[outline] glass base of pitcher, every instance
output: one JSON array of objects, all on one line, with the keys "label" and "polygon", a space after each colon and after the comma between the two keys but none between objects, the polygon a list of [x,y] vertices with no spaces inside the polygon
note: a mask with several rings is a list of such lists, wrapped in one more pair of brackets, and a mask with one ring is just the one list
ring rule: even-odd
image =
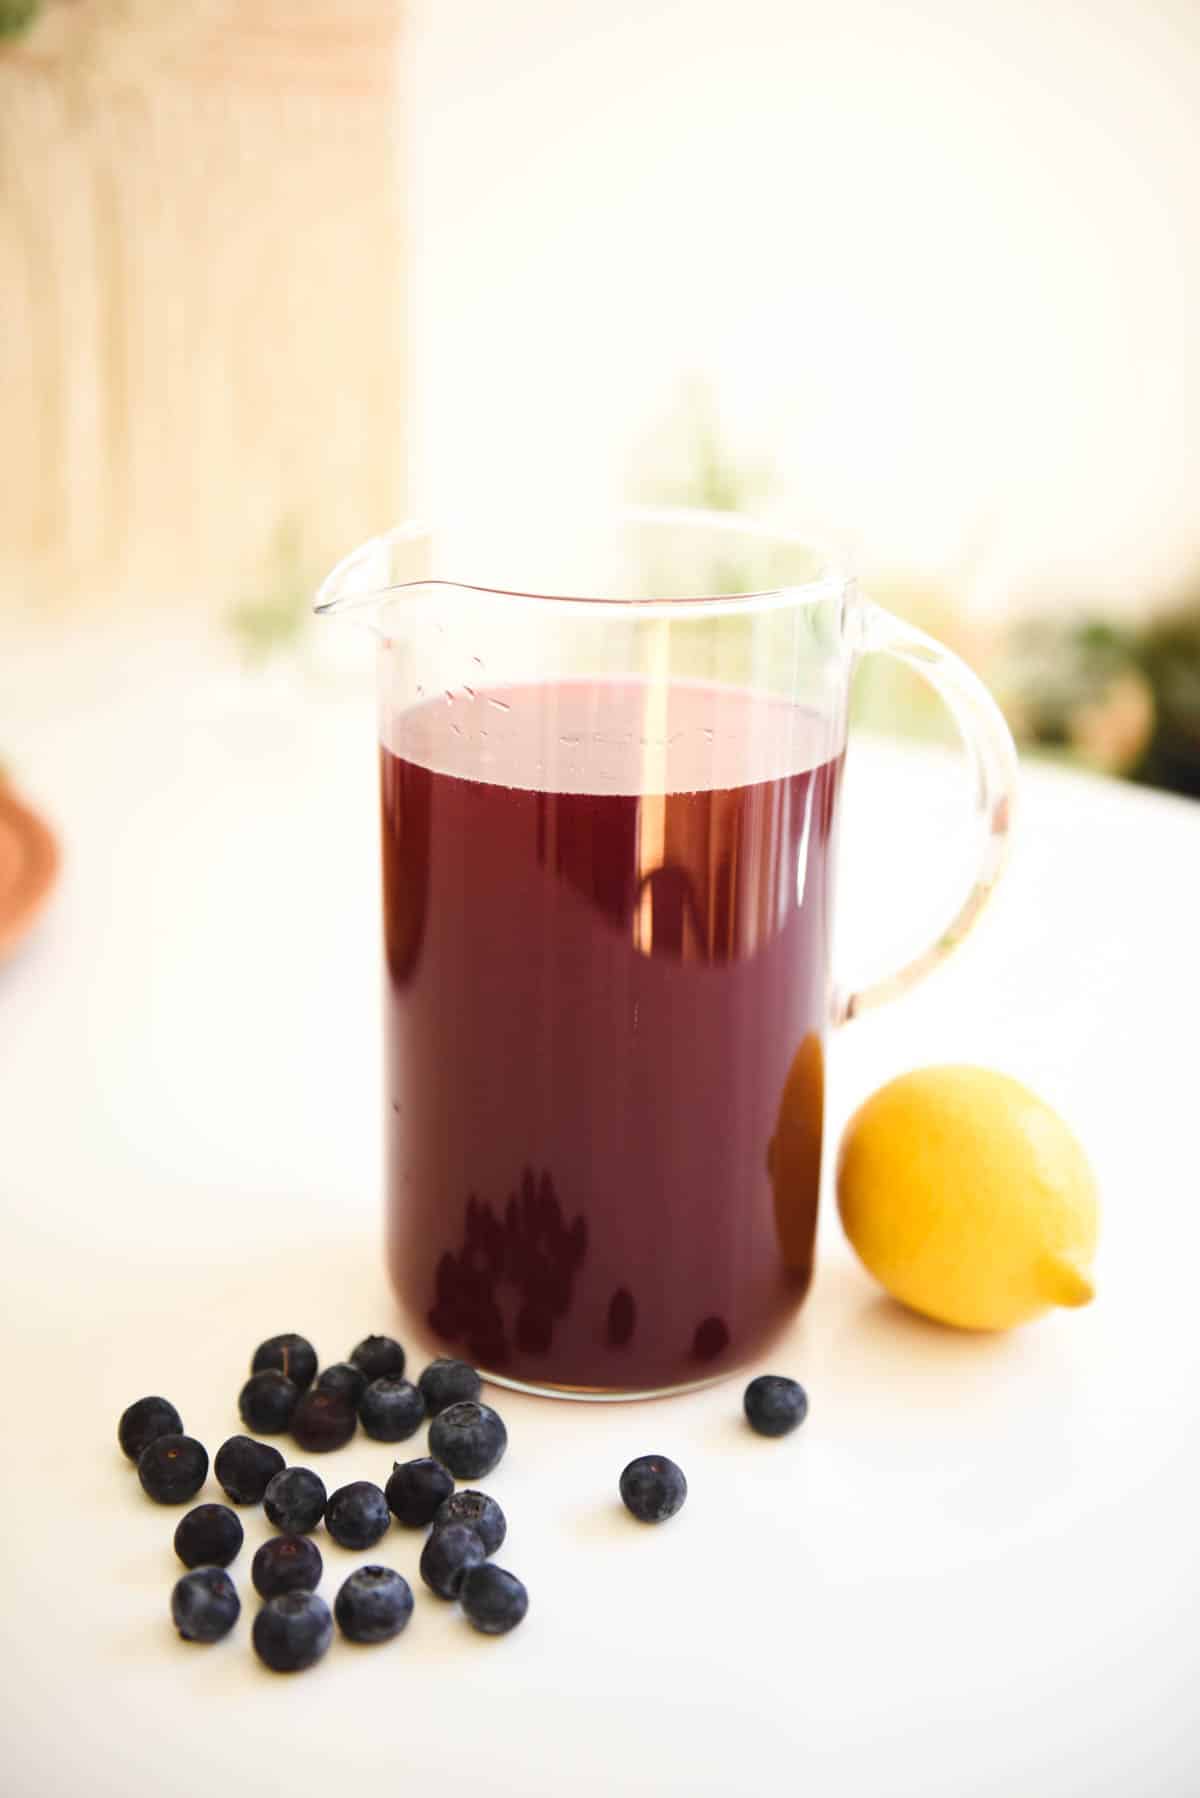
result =
[{"label": "glass base of pitcher", "polygon": [[481,1366],[476,1369],[484,1382],[528,1395],[594,1403],[632,1402],[674,1397],[715,1386],[737,1376],[739,1369],[729,1369],[689,1381],[642,1388],[624,1387],[597,1387],[532,1381],[490,1371]]}]

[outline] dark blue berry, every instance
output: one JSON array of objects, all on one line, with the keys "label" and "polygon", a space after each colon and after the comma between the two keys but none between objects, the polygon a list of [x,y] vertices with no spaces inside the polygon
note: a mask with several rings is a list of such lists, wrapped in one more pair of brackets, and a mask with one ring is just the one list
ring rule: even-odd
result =
[{"label": "dark blue berry", "polygon": [[762,1375],[749,1382],[744,1395],[744,1411],[750,1426],[759,1434],[770,1437],[778,1437],[788,1434],[802,1423],[807,1415],[808,1403],[806,1392],[798,1382],[784,1376]]},{"label": "dark blue berry", "polygon": [[418,1383],[425,1402],[427,1414],[432,1417],[453,1404],[478,1399],[481,1388],[480,1375],[467,1363],[456,1359],[440,1357],[432,1361],[421,1374]]},{"label": "dark blue berry", "polygon": [[435,1522],[438,1526],[459,1523],[475,1529],[482,1541],[487,1555],[493,1555],[504,1541],[507,1527],[504,1514],[498,1503],[488,1494],[464,1488],[447,1498],[436,1513]]},{"label": "dark blue berry", "polygon": [[307,1468],[289,1467],[275,1474],[267,1486],[263,1500],[266,1517],[278,1529],[290,1535],[305,1535],[316,1529],[324,1515],[326,1503],[326,1488],[319,1476]]},{"label": "dark blue berry", "polygon": [[374,1439],[389,1442],[405,1440],[414,1434],[425,1418],[425,1403],[420,1391],[408,1381],[391,1377],[382,1377],[371,1381],[358,1404],[358,1417],[366,1433]]},{"label": "dark blue berry", "polygon": [[378,1643],[393,1638],[404,1629],[412,1615],[414,1600],[408,1581],[395,1570],[376,1565],[367,1565],[350,1574],[340,1589],[335,1600],[334,1613],[339,1627],[348,1640],[359,1643]]},{"label": "dark blue berry", "polygon": [[192,1509],[180,1521],[174,1534],[174,1549],[180,1560],[189,1568],[204,1566],[227,1567],[237,1556],[244,1539],[243,1527],[235,1512],[222,1504],[206,1503]]},{"label": "dark blue berry", "polygon": [[147,1396],[133,1403],[122,1413],[118,1428],[118,1438],[121,1449],[128,1458],[136,1463],[150,1442],[163,1435],[183,1435],[184,1427],[178,1411],[168,1400],[157,1396]]},{"label": "dark blue berry", "polygon": [[251,1369],[252,1373],[268,1370],[279,1370],[302,1391],[311,1385],[317,1370],[317,1354],[311,1343],[302,1336],[294,1333],[284,1333],[267,1339],[254,1352]]},{"label": "dark blue berry", "polygon": [[146,1446],[138,1460],[138,1476],[145,1493],[157,1503],[174,1505],[188,1502],[203,1485],[207,1476],[209,1462],[207,1452],[200,1442],[183,1434],[167,1434],[156,1437]]},{"label": "dark blue berry", "polygon": [[325,1511],[326,1531],[343,1547],[354,1550],[362,1550],[373,1546],[387,1530],[392,1520],[384,1491],[369,1481],[354,1481],[330,1494]]},{"label": "dark blue berry", "polygon": [[237,1435],[228,1439],[217,1452],[214,1461],[214,1471],[219,1484],[234,1503],[244,1505],[260,1503],[270,1481],[285,1465],[283,1455],[274,1447],[244,1435]]},{"label": "dark blue berry", "polygon": [[322,1555],[309,1537],[287,1535],[267,1539],[255,1553],[251,1566],[252,1583],[261,1596],[268,1598],[295,1591],[312,1591],[320,1581],[323,1569]]},{"label": "dark blue berry", "polygon": [[425,1526],[432,1522],[439,1507],[454,1490],[453,1477],[433,1458],[419,1458],[403,1464],[396,1463],[384,1491],[389,1507],[401,1525],[412,1528]]},{"label": "dark blue berry", "polygon": [[240,1612],[240,1602],[233,1582],[223,1568],[205,1565],[185,1574],[176,1582],[171,1599],[171,1615],[180,1636],[187,1641],[211,1643],[221,1639],[232,1629]]},{"label": "dark blue berry", "polygon": [[459,1595],[464,1613],[471,1624],[482,1633],[493,1635],[505,1634],[521,1622],[528,1610],[528,1595],[524,1584],[513,1574],[491,1563],[485,1563],[468,1571],[463,1578]]},{"label": "dark blue berry", "polygon": [[507,1446],[507,1432],[501,1417],[488,1406],[472,1401],[452,1404],[434,1418],[429,1428],[429,1445],[431,1454],[459,1479],[479,1479],[490,1473],[500,1461]]},{"label": "dark blue berry", "polygon": [[308,1452],[321,1453],[333,1451],[345,1445],[355,1434],[357,1423],[356,1412],[345,1393],[318,1386],[303,1394],[290,1419],[293,1438]]},{"label": "dark blue berry", "polygon": [[406,1361],[405,1351],[399,1343],[388,1336],[372,1335],[359,1342],[348,1359],[365,1373],[369,1380],[384,1378],[401,1378],[404,1373]]},{"label": "dark blue berry", "polygon": [[242,1387],[238,1401],[240,1415],[249,1429],[259,1434],[276,1434],[287,1429],[300,1397],[299,1389],[292,1380],[276,1369],[267,1369],[251,1375]]},{"label": "dark blue berry", "polygon": [[349,1362],[339,1362],[331,1365],[323,1370],[316,1381],[320,1390],[330,1390],[343,1394],[353,1406],[357,1406],[369,1382],[367,1376],[360,1368]]},{"label": "dark blue berry", "polygon": [[486,1557],[483,1543],[475,1530],[464,1524],[450,1524],[433,1530],[424,1547],[419,1562],[421,1577],[434,1593],[447,1600],[457,1597],[464,1575],[469,1569],[482,1563]]},{"label": "dark blue berry", "polygon": [[254,1649],[265,1665],[275,1671],[290,1672],[303,1670],[311,1666],[325,1654],[332,1640],[333,1626],[331,1614],[324,1600],[312,1592],[294,1590],[271,1598],[260,1610],[254,1622],[252,1634]]},{"label": "dark blue berry", "polygon": [[675,1515],[682,1507],[687,1496],[687,1482],[681,1469],[666,1457],[650,1455],[637,1458],[628,1464],[620,1476],[620,1494],[628,1510],[640,1521],[651,1523],[661,1522]]}]

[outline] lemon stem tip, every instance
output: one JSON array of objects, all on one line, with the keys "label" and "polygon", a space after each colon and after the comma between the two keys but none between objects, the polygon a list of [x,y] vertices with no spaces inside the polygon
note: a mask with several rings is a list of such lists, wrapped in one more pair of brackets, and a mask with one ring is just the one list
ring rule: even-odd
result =
[{"label": "lemon stem tip", "polygon": [[1075,1308],[1087,1305],[1095,1298],[1095,1286],[1089,1275],[1077,1264],[1065,1257],[1053,1257],[1046,1263],[1047,1291],[1055,1304],[1062,1307]]}]

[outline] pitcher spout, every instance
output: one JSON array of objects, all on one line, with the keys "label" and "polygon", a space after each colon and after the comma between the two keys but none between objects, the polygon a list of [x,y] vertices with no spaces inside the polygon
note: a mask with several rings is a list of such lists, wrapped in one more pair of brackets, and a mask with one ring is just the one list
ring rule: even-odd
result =
[{"label": "pitcher spout", "polygon": [[314,613],[325,615],[353,610],[369,610],[398,588],[423,584],[429,577],[429,531],[419,524],[406,524],[363,543],[343,558],[322,582],[313,599]]}]

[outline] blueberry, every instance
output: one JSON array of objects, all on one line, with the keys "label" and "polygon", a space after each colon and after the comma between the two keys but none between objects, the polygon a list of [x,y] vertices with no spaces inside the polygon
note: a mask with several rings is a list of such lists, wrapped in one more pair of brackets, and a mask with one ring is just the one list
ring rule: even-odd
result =
[{"label": "blueberry", "polygon": [[332,1618],[327,1604],[316,1593],[293,1590],[271,1598],[260,1610],[254,1622],[252,1634],[255,1652],[267,1667],[279,1672],[293,1672],[309,1668],[324,1655],[331,1642],[333,1630]]},{"label": "blueberry", "polygon": [[480,1377],[473,1367],[461,1360],[439,1357],[430,1363],[420,1375],[418,1384],[425,1402],[427,1414],[432,1417],[454,1403],[477,1400],[481,1389]]},{"label": "blueberry", "polygon": [[447,1600],[457,1597],[465,1573],[471,1568],[479,1565],[485,1560],[485,1551],[478,1533],[467,1525],[454,1523],[434,1529],[425,1543],[419,1562],[421,1577],[434,1593]]},{"label": "blueberry", "polygon": [[338,1362],[324,1369],[319,1376],[317,1383],[319,1389],[336,1391],[347,1397],[352,1405],[356,1408],[369,1382],[367,1376],[360,1368],[349,1362]]},{"label": "blueberry", "polygon": [[367,1565],[350,1574],[339,1590],[334,1604],[334,1614],[339,1627],[348,1640],[359,1643],[376,1643],[392,1639],[405,1628],[412,1614],[414,1603],[411,1587],[406,1579],[394,1570],[376,1565]]},{"label": "blueberry", "polygon": [[340,1488],[330,1495],[325,1512],[326,1529],[336,1542],[348,1549],[363,1550],[373,1546],[387,1530],[391,1521],[389,1508],[384,1493],[379,1487],[368,1481],[354,1481]]},{"label": "blueberry", "polygon": [[430,1424],[429,1443],[431,1454],[459,1479],[477,1479],[489,1474],[501,1460],[507,1446],[507,1432],[501,1417],[488,1406],[472,1401],[455,1403],[438,1414]]},{"label": "blueberry", "polygon": [[249,1429],[259,1434],[276,1434],[287,1429],[300,1397],[299,1387],[279,1370],[267,1369],[252,1374],[242,1387],[238,1401],[240,1415]]},{"label": "blueberry", "polygon": [[326,1503],[326,1487],[317,1474],[303,1467],[289,1467],[275,1474],[267,1486],[263,1501],[267,1519],[278,1529],[290,1535],[305,1535],[316,1529],[324,1515]]},{"label": "blueberry", "polygon": [[167,1434],[156,1437],[146,1446],[138,1460],[138,1476],[144,1490],[151,1499],[162,1504],[179,1504],[187,1502],[204,1485],[209,1465],[207,1451],[197,1440],[182,1434]]},{"label": "blueberry", "polygon": [[157,1396],[147,1396],[126,1407],[119,1421],[118,1438],[121,1449],[130,1460],[136,1463],[144,1449],[155,1439],[166,1434],[183,1434],[184,1427],[178,1411],[168,1400]]},{"label": "blueberry", "polygon": [[401,1378],[404,1373],[406,1361],[405,1351],[399,1343],[388,1336],[372,1335],[362,1340],[351,1353],[349,1359],[365,1373],[370,1381],[380,1378]]},{"label": "blueberry", "polygon": [[450,1495],[436,1512],[435,1523],[440,1526],[452,1523],[461,1523],[475,1529],[483,1543],[486,1555],[493,1555],[505,1540],[507,1526],[504,1514],[498,1503],[486,1493],[465,1489]]},{"label": "blueberry", "polygon": [[497,1635],[506,1633],[522,1621],[528,1609],[528,1595],[524,1584],[513,1574],[491,1563],[485,1563],[468,1571],[463,1578],[459,1594],[464,1613],[471,1624],[483,1634]]},{"label": "blueberry", "polygon": [[366,1433],[374,1439],[389,1442],[404,1440],[413,1435],[425,1418],[425,1403],[419,1389],[406,1380],[390,1377],[382,1377],[371,1381],[358,1404],[358,1416]]},{"label": "blueberry", "polygon": [[672,1517],[681,1509],[687,1496],[687,1482],[681,1469],[665,1456],[641,1456],[628,1464],[620,1476],[620,1494],[627,1508],[635,1518],[648,1523],[657,1523]]},{"label": "blueberry", "polygon": [[308,1452],[329,1452],[340,1448],[353,1437],[357,1426],[355,1409],[344,1393],[319,1386],[310,1390],[301,1397],[292,1416],[291,1428],[294,1439]]},{"label": "blueberry", "polygon": [[311,1385],[317,1370],[317,1354],[311,1343],[304,1337],[294,1333],[284,1333],[267,1339],[256,1349],[251,1366],[252,1373],[268,1370],[279,1370],[302,1391]]},{"label": "blueberry", "polygon": [[425,1526],[432,1522],[439,1507],[454,1490],[453,1477],[433,1458],[418,1458],[403,1464],[396,1463],[384,1491],[389,1507],[401,1525],[412,1528]]},{"label": "blueberry", "polygon": [[277,1448],[244,1435],[235,1435],[222,1444],[215,1457],[214,1470],[217,1480],[227,1495],[236,1505],[260,1504],[271,1478],[285,1468],[284,1458]]},{"label": "blueberry", "polygon": [[184,1574],[176,1583],[171,1596],[171,1614],[179,1635],[186,1641],[211,1643],[221,1639],[232,1629],[240,1612],[240,1603],[235,1586],[229,1576],[220,1566],[203,1566]]},{"label": "blueberry", "polygon": [[180,1521],[174,1534],[174,1549],[180,1560],[189,1568],[204,1566],[227,1567],[237,1556],[244,1539],[243,1527],[235,1512],[220,1503],[206,1503],[193,1508]]},{"label": "blueberry", "polygon": [[251,1565],[251,1579],[261,1597],[268,1598],[299,1590],[312,1591],[320,1581],[323,1569],[322,1557],[315,1544],[306,1536],[285,1535],[270,1538],[257,1549]]},{"label": "blueberry", "polygon": [[749,1382],[744,1395],[744,1411],[750,1426],[759,1434],[770,1437],[778,1437],[788,1434],[802,1423],[807,1415],[808,1403],[806,1392],[798,1382],[784,1376],[762,1375]]}]

